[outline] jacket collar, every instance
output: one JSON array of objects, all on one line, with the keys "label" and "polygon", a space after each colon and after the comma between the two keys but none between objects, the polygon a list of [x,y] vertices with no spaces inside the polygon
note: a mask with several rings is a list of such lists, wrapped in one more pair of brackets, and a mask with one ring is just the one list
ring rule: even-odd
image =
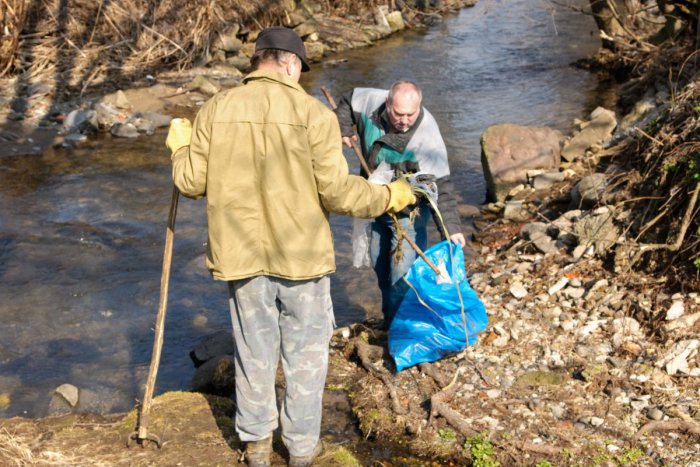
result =
[{"label": "jacket collar", "polygon": [[243,84],[247,84],[254,81],[258,81],[277,82],[305,93],[305,91],[301,86],[301,85],[283,74],[279,72],[268,70],[257,70],[250,73],[243,78]]}]

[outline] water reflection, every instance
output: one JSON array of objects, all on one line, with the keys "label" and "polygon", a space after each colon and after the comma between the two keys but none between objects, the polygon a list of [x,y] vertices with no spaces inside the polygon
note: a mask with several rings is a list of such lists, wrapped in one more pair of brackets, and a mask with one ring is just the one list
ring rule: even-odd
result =
[{"label": "water reflection", "polygon": [[[158,298],[164,234],[171,193],[169,162],[161,134],[127,141],[105,137],[77,150],[49,152],[39,156],[9,158],[0,161],[0,394],[9,394],[12,403],[0,415],[44,416],[54,387],[69,382],[81,388],[93,410],[118,411],[133,408],[148,370]],[[570,121],[591,109],[598,98],[596,78],[568,64],[594,51],[598,42],[588,34],[594,27],[592,20],[546,2],[521,0],[483,1],[427,31],[406,33],[369,48],[344,53],[347,62],[332,66],[317,66],[301,83],[321,99],[320,86],[325,84],[337,94],[358,86],[386,87],[397,78],[413,79],[424,87],[425,104],[440,123],[448,148],[457,189],[465,202],[480,203],[485,191],[479,159],[479,136],[488,125],[503,121],[568,129]],[[206,227],[203,201],[182,200],[178,211],[165,339],[156,392],[187,387],[193,372],[187,353],[202,336],[230,327],[225,286],[210,279],[203,262]],[[379,311],[379,296],[371,271],[350,268],[350,220],[340,217],[332,217],[339,272],[331,277],[337,322],[343,325]],[[354,171],[358,169],[355,159],[347,154]]]}]

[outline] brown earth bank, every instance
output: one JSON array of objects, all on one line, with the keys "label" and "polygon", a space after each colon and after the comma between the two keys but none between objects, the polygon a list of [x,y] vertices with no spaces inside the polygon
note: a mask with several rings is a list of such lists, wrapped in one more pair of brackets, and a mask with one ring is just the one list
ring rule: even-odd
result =
[{"label": "brown earth bank", "polygon": [[[607,42],[600,54],[581,64],[620,81],[619,115],[638,114],[634,124],[619,129],[603,143],[593,145],[561,166],[569,175],[548,188],[521,187],[511,192],[506,201],[487,204],[474,217],[478,228],[467,268],[471,284],[486,306],[490,325],[473,347],[434,363],[421,364],[397,373],[386,350],[386,334],[367,325],[354,325],[333,338],[323,431],[329,449],[316,465],[697,465],[700,448],[700,294],[700,227],[697,214],[700,173],[700,93],[695,59],[698,41],[697,2],[659,2],[657,11],[646,1],[634,12],[632,2],[604,1],[610,13],[600,24]],[[164,441],[163,449],[124,446],[136,423],[136,412],[105,417],[74,415],[36,420],[16,418],[0,421],[0,462],[11,465],[235,465],[240,446],[232,426],[233,400],[194,393],[168,393],[155,398],[150,429]],[[404,448],[414,459],[389,454],[377,460],[347,433],[347,426],[332,426],[335,415],[351,409],[363,438]],[[199,73],[190,75],[158,73],[156,81],[176,83],[160,97],[189,109],[191,91],[179,86]],[[580,197],[584,178],[602,175],[606,181],[585,204]],[[274,463],[284,465],[286,453],[276,438]],[[216,85],[234,78],[228,72],[215,76]],[[507,212],[515,203],[519,207],[516,217]],[[218,67],[208,67],[206,74],[214,76]]]}]

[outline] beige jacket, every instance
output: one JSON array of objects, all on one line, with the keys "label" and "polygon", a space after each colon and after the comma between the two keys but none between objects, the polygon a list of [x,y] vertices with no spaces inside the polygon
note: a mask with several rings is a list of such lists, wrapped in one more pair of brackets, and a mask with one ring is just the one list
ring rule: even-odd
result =
[{"label": "beige jacket", "polygon": [[371,218],[384,213],[389,200],[389,190],[384,186],[370,184],[362,177],[350,175],[342,152],[340,131],[336,117],[323,103],[307,94],[299,84],[277,72],[257,71],[245,76],[243,86],[218,93],[202,107],[195,120],[190,147],[181,148],[173,157],[173,181],[185,197],[207,197],[208,233],[207,266],[215,279],[230,280],[266,275],[298,280],[323,276],[335,270],[335,258],[328,212]]}]

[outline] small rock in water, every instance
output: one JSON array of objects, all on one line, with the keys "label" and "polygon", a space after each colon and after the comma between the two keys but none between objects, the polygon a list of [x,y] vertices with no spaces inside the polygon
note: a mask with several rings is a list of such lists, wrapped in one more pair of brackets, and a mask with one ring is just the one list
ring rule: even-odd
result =
[{"label": "small rock in water", "polygon": [[78,403],[79,399],[79,389],[73,385],[69,384],[63,384],[57,388],[56,387],[55,393],[59,395],[65,399],[71,407],[75,407]]}]

